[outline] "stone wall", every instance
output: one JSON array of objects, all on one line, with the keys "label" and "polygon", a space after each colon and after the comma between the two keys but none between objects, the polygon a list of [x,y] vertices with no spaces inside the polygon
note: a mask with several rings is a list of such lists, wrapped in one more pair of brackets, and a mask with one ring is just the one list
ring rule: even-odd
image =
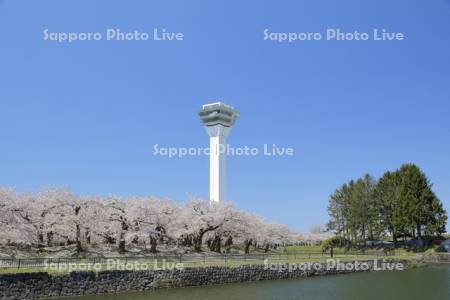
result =
[{"label": "stone wall", "polygon": [[[365,261],[370,266],[369,270],[345,270],[341,268],[328,268],[325,263],[316,265],[322,266],[318,271],[315,267],[307,270],[296,269],[278,268],[261,265],[248,265],[237,267],[215,267],[191,268],[180,270],[128,271],[124,270],[118,271],[86,272],[74,272],[64,275],[50,275],[46,273],[30,273],[6,274],[0,275],[0,299],[34,299],[65,296],[111,293],[130,291],[141,291],[162,288],[196,286],[265,280],[270,280],[339,274],[355,272],[363,272],[373,270],[374,261]],[[407,264],[406,260],[400,263]]]},{"label": "stone wall", "polygon": [[418,255],[418,259],[430,263],[450,263],[450,253],[426,253],[428,254],[424,254]]}]

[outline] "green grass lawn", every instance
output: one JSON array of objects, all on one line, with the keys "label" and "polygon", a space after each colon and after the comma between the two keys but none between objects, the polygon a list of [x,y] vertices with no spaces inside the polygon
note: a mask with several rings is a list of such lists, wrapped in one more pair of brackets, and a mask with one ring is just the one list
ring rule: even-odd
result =
[{"label": "green grass lawn", "polygon": [[318,246],[289,246],[284,248],[286,251],[291,252],[299,251],[300,252],[312,252],[321,253],[322,251],[322,246],[320,245],[316,245]]},{"label": "green grass lawn", "polygon": [[[183,261],[181,266],[184,268],[207,267],[212,266],[219,266],[238,267],[244,265],[263,265],[266,259],[266,263],[306,263],[325,262],[332,257],[328,254],[317,254],[317,251],[309,251],[309,253],[303,254],[272,256],[269,257],[265,256],[251,257],[243,259],[229,259],[207,257],[204,261],[201,257],[196,259]],[[386,257],[367,254],[347,255],[335,253],[334,258],[344,261],[383,259],[406,259],[410,260],[415,259],[415,254],[407,251],[396,251],[395,255]],[[61,274],[68,273],[70,269],[63,269],[59,270],[53,269],[48,269],[41,267],[29,268],[0,268],[0,274],[28,273],[31,272],[47,272],[51,274]],[[139,260],[138,263],[146,263],[147,269],[161,269],[163,261],[159,260],[156,266],[154,260],[150,259],[148,260]],[[121,266],[109,267],[105,264],[98,264],[95,266],[91,266],[90,271],[99,271],[115,269],[121,269]],[[175,268],[176,261],[172,262],[168,261],[164,263],[166,268]],[[126,261],[129,263],[133,263],[133,261]]]},{"label": "green grass lawn", "polygon": [[[252,264],[256,265],[264,264],[264,261],[271,263],[301,263],[326,262],[330,257],[330,253],[322,253],[322,247],[320,246],[291,246],[284,248],[279,248],[266,253],[262,250],[256,251],[253,248],[249,257],[234,257],[229,255],[225,258],[221,256],[211,256],[208,254],[196,256],[183,256],[182,264],[183,268],[189,268],[215,266],[222,266],[235,267]],[[342,261],[361,260],[369,260],[377,258],[398,259],[415,259],[415,254],[403,249],[395,249],[395,255],[385,256],[378,256],[383,252],[380,250],[368,250],[364,252],[352,250],[351,252],[346,252],[344,248],[334,248],[334,258]],[[54,268],[34,267],[28,267],[24,265],[20,268],[0,268],[0,274],[39,272],[47,272],[51,274],[56,274],[67,273],[72,270],[65,268],[61,268],[65,265],[61,263],[59,271],[54,264]],[[158,257],[158,265],[155,265],[155,258],[149,257],[150,258],[130,259],[124,262],[124,257],[120,259],[121,263],[125,262],[130,263],[136,262],[141,263],[145,263],[148,269],[157,269],[161,267],[164,257]],[[106,264],[92,264],[88,269],[78,268],[77,271],[99,271],[115,269],[124,269],[123,265],[110,267]],[[174,263],[179,263],[176,257],[167,257],[165,268],[175,267]],[[80,259],[76,263],[85,263],[85,265],[92,260]]]}]

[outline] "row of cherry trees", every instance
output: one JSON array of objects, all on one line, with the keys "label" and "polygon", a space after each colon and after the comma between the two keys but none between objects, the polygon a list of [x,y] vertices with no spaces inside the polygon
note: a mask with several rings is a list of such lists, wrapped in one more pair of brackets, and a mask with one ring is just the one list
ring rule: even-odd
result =
[{"label": "row of cherry trees", "polygon": [[211,203],[197,199],[192,199],[182,204],[168,200],[151,197],[136,197],[124,198],[116,197],[78,196],[65,189],[48,189],[35,194],[19,194],[10,189],[0,187],[0,244],[23,244],[35,246],[76,245],[76,251],[81,252],[87,245],[100,244],[116,245],[120,253],[124,253],[129,247],[142,247],[156,253],[158,248],[181,248],[199,251],[207,247],[212,251],[219,252],[228,251],[232,245],[244,245],[245,252],[248,253],[251,245],[268,250],[276,245],[299,242],[303,237],[284,226],[264,221],[260,217],[239,210],[229,203]]}]

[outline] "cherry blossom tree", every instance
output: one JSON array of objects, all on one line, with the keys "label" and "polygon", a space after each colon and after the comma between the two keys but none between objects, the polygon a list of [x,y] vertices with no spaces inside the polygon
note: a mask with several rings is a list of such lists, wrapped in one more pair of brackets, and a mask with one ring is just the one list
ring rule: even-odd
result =
[{"label": "cherry blossom tree", "polygon": [[215,231],[225,225],[226,223],[231,221],[233,217],[233,208],[231,204],[219,202],[220,203],[212,203],[198,199],[192,199],[188,201],[183,209],[180,217],[182,232],[183,237],[188,240],[187,246],[188,245],[192,244],[195,251],[201,251],[204,235],[209,232]]},{"label": "cherry blossom tree", "polygon": [[130,220],[134,230],[132,234],[132,241],[136,242],[140,239],[145,240],[149,239],[150,245],[150,252],[156,253],[158,243],[170,243],[173,239],[171,232],[177,219],[181,212],[181,207],[178,205],[168,200],[161,200],[154,198],[142,198],[140,199],[133,199],[127,203]]},{"label": "cherry blossom tree", "polygon": [[258,216],[238,210],[230,203],[214,203],[194,198],[183,204],[153,197],[131,197],[127,198],[91,196],[83,197],[76,195],[67,189],[47,189],[35,194],[18,194],[12,189],[0,188],[0,243],[25,244],[34,246],[75,245],[75,252],[84,251],[84,246],[92,243],[110,245],[117,245],[118,253],[125,253],[129,247],[143,247],[153,253],[168,247],[202,251],[207,248],[215,252],[230,251],[232,245],[240,244],[244,246],[244,252],[248,254],[252,245],[267,251],[280,245],[288,245],[304,239],[301,235],[282,225],[265,221]]}]

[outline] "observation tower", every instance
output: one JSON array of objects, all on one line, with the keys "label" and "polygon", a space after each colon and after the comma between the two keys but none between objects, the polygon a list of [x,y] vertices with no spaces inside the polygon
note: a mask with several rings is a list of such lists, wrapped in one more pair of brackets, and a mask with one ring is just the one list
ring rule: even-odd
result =
[{"label": "observation tower", "polygon": [[227,148],[226,139],[235,121],[239,115],[239,112],[232,107],[221,102],[217,102],[203,105],[201,110],[198,113],[210,138],[210,202],[218,202],[226,200],[226,146]]}]

